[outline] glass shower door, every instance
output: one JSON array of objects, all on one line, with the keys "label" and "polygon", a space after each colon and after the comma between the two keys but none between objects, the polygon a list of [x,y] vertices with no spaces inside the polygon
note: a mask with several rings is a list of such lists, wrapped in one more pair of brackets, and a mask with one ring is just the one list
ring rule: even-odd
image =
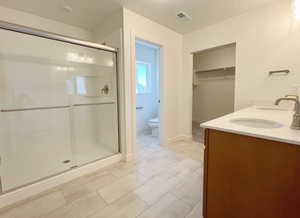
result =
[{"label": "glass shower door", "polygon": [[4,30],[0,30],[0,154],[1,158],[0,173],[2,187],[0,189],[4,192],[17,188],[65,171],[77,166],[118,153],[117,91],[116,80],[116,62],[114,53],[85,47]]},{"label": "glass shower door", "polygon": [[71,97],[71,110],[73,149],[74,157],[78,166],[118,153],[118,128],[117,105],[117,97],[115,56],[107,52],[105,53],[93,52],[92,56],[95,63],[87,68],[87,69],[79,71],[73,73],[73,80],[75,85],[73,94]]}]

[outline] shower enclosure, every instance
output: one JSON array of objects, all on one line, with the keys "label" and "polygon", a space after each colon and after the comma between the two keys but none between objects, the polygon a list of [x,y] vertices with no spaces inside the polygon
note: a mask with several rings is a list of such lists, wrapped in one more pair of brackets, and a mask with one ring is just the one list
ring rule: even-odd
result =
[{"label": "shower enclosure", "polygon": [[0,155],[1,159],[0,168],[1,187],[0,192],[4,193],[17,188],[77,167],[115,154],[119,152],[118,127],[117,71],[116,50],[103,46],[71,39],[57,35],[0,22]]}]

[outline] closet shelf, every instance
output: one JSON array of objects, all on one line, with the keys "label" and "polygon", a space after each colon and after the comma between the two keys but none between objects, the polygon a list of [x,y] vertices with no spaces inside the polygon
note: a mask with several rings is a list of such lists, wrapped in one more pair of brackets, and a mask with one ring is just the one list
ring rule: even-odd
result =
[{"label": "closet shelf", "polygon": [[235,66],[230,67],[221,68],[211,69],[203,70],[197,69],[193,71],[198,74],[199,73],[204,73],[211,72],[222,71],[235,70]]}]

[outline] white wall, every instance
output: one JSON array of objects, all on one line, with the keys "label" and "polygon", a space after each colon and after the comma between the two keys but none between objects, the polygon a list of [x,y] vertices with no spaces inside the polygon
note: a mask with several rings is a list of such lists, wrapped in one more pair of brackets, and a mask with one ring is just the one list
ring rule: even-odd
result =
[{"label": "white wall", "polygon": [[72,37],[84,40],[90,40],[91,38],[91,33],[88,31],[81,28],[69,25],[48,19],[37,16],[32,14],[19,11],[16,10],[3,7],[0,6],[0,20],[8,22],[17,24],[31,27],[47,31]]},{"label": "white wall", "polygon": [[236,47],[234,43],[229,45],[223,46],[203,51],[194,54],[194,63],[193,61],[194,71],[199,70],[203,71],[208,70],[223,68],[234,67],[235,65],[236,59],[235,55],[236,51]]},{"label": "white wall", "polygon": [[[299,57],[300,45],[299,41],[300,35],[300,25],[297,23],[292,15],[290,1],[284,0],[280,0],[255,10],[250,11],[240,16],[229,19],[222,22],[188,34],[184,36],[184,52],[182,80],[183,84],[180,98],[181,104],[180,113],[183,121],[180,128],[181,134],[188,134],[191,132],[192,110],[192,74],[193,62],[191,52],[202,50],[226,44],[237,42],[236,67],[235,109],[239,109],[251,105],[257,101],[272,101],[276,98],[288,93],[292,93],[291,88],[292,86],[300,83],[300,64]],[[285,69],[287,68],[291,70],[290,75],[285,77],[268,77],[268,71],[273,70]]]},{"label": "white wall", "polygon": [[123,10],[117,10],[108,16],[98,25],[93,29],[93,41],[97,42],[98,43],[104,43],[109,46],[121,49],[121,41],[122,37],[120,37],[120,33],[123,26]]},{"label": "white wall", "polygon": [[135,81],[135,56],[134,45],[136,37],[153,43],[161,46],[161,87],[163,88],[160,93],[161,97],[160,111],[161,113],[161,132],[162,136],[161,140],[163,144],[178,136],[178,124],[180,121],[178,118],[178,101],[179,79],[182,69],[182,35],[179,34],[165,27],[126,9],[124,9],[124,72],[125,80],[126,122],[126,127],[127,135],[126,141],[128,152],[133,152],[135,140],[135,85],[134,87]]},{"label": "white wall", "polygon": [[158,68],[158,62],[159,48],[150,47],[144,44],[136,43],[136,61],[145,63],[150,64],[150,82],[151,88],[150,92],[144,93],[136,93],[136,107],[142,107],[142,109],[136,109],[136,120],[137,134],[147,133],[146,132],[150,133],[150,129],[147,122],[151,119],[158,117],[158,109],[159,103],[158,105],[159,96],[158,87],[159,89],[158,82],[159,75]]}]

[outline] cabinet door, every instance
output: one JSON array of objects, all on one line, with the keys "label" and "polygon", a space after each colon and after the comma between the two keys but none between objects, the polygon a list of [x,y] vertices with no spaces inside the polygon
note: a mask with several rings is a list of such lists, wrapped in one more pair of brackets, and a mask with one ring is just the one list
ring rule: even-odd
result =
[{"label": "cabinet door", "polygon": [[206,218],[286,218],[299,217],[300,211],[299,203],[300,199],[300,146],[267,140],[212,130],[209,130],[208,139],[208,146],[205,172],[206,178]]},{"label": "cabinet door", "polygon": [[205,147],[204,152],[204,172],[203,189],[203,210],[202,208],[203,217],[207,217],[207,177],[208,179],[207,175],[208,159],[209,140],[209,130],[207,129],[205,129],[205,134],[204,143]]}]

